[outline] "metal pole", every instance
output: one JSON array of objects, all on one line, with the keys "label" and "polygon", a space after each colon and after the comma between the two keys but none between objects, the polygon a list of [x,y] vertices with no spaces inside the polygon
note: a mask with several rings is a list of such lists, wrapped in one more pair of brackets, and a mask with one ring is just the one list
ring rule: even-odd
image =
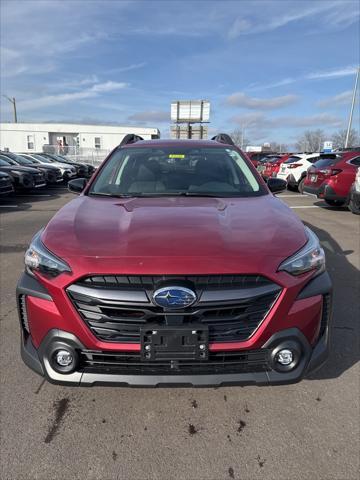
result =
[{"label": "metal pole", "polygon": [[13,102],[12,100],[14,111],[14,120],[16,124],[17,122],[17,116],[16,101],[15,97],[13,97]]},{"label": "metal pole", "polygon": [[352,124],[353,113],[355,104],[357,88],[359,75],[360,68],[358,66],[353,93],[352,102],[350,112],[348,125],[345,143],[345,148],[347,148]]},{"label": "metal pole", "polygon": [[1,95],[5,98],[11,103],[12,103],[14,112],[14,122],[17,123],[17,114],[16,105],[16,101],[15,97],[13,97],[11,98],[5,95]]}]

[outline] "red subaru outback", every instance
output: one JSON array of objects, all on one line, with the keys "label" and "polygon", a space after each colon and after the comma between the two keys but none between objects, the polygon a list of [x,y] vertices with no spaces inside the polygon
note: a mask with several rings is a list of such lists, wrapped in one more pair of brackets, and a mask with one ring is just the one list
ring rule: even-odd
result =
[{"label": "red subaru outback", "polygon": [[304,193],[316,195],[319,198],[324,199],[326,203],[332,206],[341,206],[347,204],[349,200],[351,188],[355,180],[356,172],[360,165],[360,148],[359,150],[347,151],[321,155],[317,161],[308,169],[303,189]]},{"label": "red subaru outback", "polygon": [[315,234],[300,221],[285,204],[271,193],[285,189],[286,183],[273,177],[265,184],[250,162],[225,134],[208,141],[180,140],[146,141],[129,135],[108,157],[91,180],[77,179],[69,182],[69,189],[81,195],[63,207],[33,239],[25,255],[25,270],[18,283],[17,294],[22,336],[21,343],[22,358],[28,366],[52,383],[76,385],[113,384],[133,386],[251,384],[279,384],[295,382],[322,364],[327,357],[331,303],[331,283],[325,268],[324,252]]}]

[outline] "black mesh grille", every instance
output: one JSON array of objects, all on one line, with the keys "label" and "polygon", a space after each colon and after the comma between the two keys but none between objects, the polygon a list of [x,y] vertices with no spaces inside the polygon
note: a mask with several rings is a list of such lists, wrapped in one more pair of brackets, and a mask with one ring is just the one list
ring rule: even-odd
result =
[{"label": "black mesh grille", "polygon": [[101,276],[97,275],[84,278],[76,283],[79,285],[107,288],[122,288],[126,287],[144,289],[155,289],[161,283],[174,280],[180,280],[185,282],[189,282],[194,285],[195,289],[205,289],[210,287],[212,289],[238,288],[250,288],[268,285],[272,285],[272,282],[263,276],[255,275],[208,275],[186,276],[167,275],[149,276],[127,276],[113,275]]},{"label": "black mesh grille", "polygon": [[[261,276],[224,276],[189,276],[185,277],[153,276],[95,276],[80,280],[76,285],[86,287],[78,291],[68,290],[69,295],[78,312],[97,338],[109,342],[132,343],[140,343],[140,327],[148,325],[159,327],[169,325],[209,325],[209,342],[220,342],[244,341],[254,333],[265,317],[281,291],[280,287]],[[196,291],[199,301],[194,305],[175,312],[166,311],[162,308],[154,305],[151,301],[151,295],[154,290],[169,280],[176,282],[186,282]],[[104,291],[114,295],[117,290],[124,292],[137,291],[146,292],[145,303],[125,302],[118,301],[107,295],[105,300]],[[246,292],[246,297],[229,301],[221,298],[230,291]],[[218,301],[201,302],[201,295],[205,292],[213,292],[217,292]]]},{"label": "black mesh grille", "polygon": [[171,361],[163,362],[159,361],[153,362],[142,362],[139,353],[119,352],[107,352],[84,350],[80,352],[80,368],[87,373],[102,373],[130,375],[131,374],[154,375],[201,374],[234,373],[264,371],[270,370],[269,357],[270,359],[269,350],[263,349],[258,350],[238,352],[222,352],[210,353],[209,360],[201,362]]}]

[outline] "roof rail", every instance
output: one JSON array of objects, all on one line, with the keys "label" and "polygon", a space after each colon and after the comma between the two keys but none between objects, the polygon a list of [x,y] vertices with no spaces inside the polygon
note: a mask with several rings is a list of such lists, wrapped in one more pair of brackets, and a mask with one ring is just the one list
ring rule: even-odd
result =
[{"label": "roof rail", "polygon": [[120,144],[120,147],[125,145],[135,143],[141,140],[145,140],[143,138],[135,134],[129,134],[125,135]]},{"label": "roof rail", "polygon": [[210,139],[213,140],[217,142],[226,144],[235,145],[231,137],[227,134],[223,133],[220,133]]}]

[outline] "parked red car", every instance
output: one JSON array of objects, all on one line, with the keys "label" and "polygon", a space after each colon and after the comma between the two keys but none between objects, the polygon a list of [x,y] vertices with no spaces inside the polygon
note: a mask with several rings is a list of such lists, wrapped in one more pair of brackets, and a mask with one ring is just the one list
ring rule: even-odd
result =
[{"label": "parked red car", "polygon": [[282,163],[287,160],[290,156],[290,154],[277,154],[267,156],[267,160],[258,166],[258,170],[261,174],[265,180],[272,177],[276,177]]},{"label": "parked red car", "polygon": [[326,203],[332,206],[341,206],[347,204],[349,201],[351,187],[355,180],[356,172],[360,165],[360,150],[354,150],[352,151],[337,152],[330,154],[322,154],[319,159],[309,168],[304,184],[304,193],[313,194],[319,198],[324,199]]},{"label": "parked red car", "polygon": [[210,141],[182,140],[143,140],[131,134],[112,152],[90,180],[79,179],[69,182],[69,190],[81,194],[59,210],[45,227],[35,235],[25,255],[25,271],[18,284],[17,295],[21,329],[22,358],[28,366],[51,382],[70,385],[112,384],[139,386],[175,385],[268,384],[294,383],[323,364],[328,354],[331,311],[331,281],[325,267],[325,254],[316,235],[306,227],[287,205],[272,194],[287,188],[284,180],[272,178],[266,183],[228,136],[223,134]]},{"label": "parked red car", "polygon": [[246,152],[246,154],[247,156],[255,167],[259,167],[258,166],[261,160],[271,154],[273,154],[276,152],[266,152],[262,151],[264,152]]}]

